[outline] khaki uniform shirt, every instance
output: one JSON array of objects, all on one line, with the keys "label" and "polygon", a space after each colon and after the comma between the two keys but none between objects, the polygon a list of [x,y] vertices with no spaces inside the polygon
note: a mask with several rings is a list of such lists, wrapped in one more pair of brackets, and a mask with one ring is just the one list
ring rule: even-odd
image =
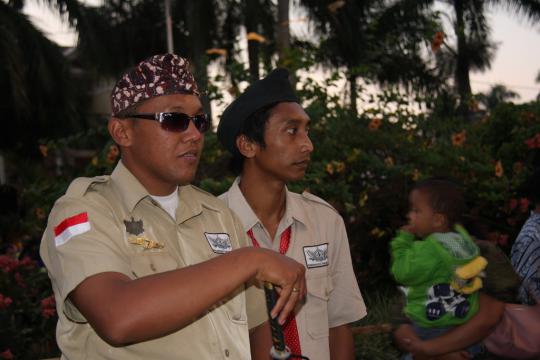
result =
[{"label": "khaki uniform shirt", "polygon": [[264,297],[250,298],[243,285],[227,298],[189,325],[167,336],[123,347],[113,347],[102,340],[68,298],[69,293],[85,279],[95,274],[106,272],[118,272],[134,279],[199,263],[246,245],[248,240],[238,220],[220,200],[192,186],[179,187],[179,205],[174,219],[154,201],[130,171],[120,162],[110,177],[81,178],[74,180],[63,197],[56,202],[51,212],[41,245],[40,253],[51,278],[59,316],[57,328],[57,342],[63,354],[61,359],[250,359],[250,354],[246,303],[261,301],[253,307],[262,311],[250,317],[252,327],[258,325],[267,319]]},{"label": "khaki uniform shirt", "polygon": [[239,178],[237,178],[229,190],[219,197],[240,217],[246,232],[251,228],[255,238],[261,246],[279,251],[280,235],[287,227],[292,226],[291,241],[286,255],[305,265],[306,269],[307,295],[305,303],[298,306],[296,310],[296,320],[299,333],[302,354],[313,360],[329,359],[329,328],[335,327],[353,322],[360,319],[366,315],[366,309],[353,270],[347,236],[343,220],[334,208],[321,199],[308,193],[298,194],[286,191],[286,211],[279,225],[274,239],[270,238],[269,234],[248,204],[239,187]]}]

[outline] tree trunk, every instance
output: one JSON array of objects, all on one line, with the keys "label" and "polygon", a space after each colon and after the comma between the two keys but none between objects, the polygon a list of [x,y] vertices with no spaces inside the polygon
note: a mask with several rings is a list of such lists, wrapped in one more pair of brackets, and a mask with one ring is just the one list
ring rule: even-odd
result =
[{"label": "tree trunk", "polygon": [[202,26],[205,26],[200,20],[202,11],[203,1],[197,0],[183,0],[182,3],[186,14],[190,15],[186,17],[186,26],[189,33],[189,58],[194,76],[201,92],[201,101],[206,112],[212,117],[210,99],[205,95],[208,81],[208,74],[205,50],[203,33]]},{"label": "tree trunk", "polygon": [[460,112],[467,116],[470,114],[470,102],[472,98],[472,93],[469,74],[470,69],[469,56],[469,48],[467,44],[467,40],[465,31],[464,14],[464,5],[462,0],[454,0],[454,8],[456,17],[455,30],[457,38],[457,54],[455,74],[455,85],[457,89],[460,101]]},{"label": "tree trunk", "polygon": [[[245,11],[244,20],[247,33],[254,32],[259,33],[259,20],[257,15],[260,10],[259,7],[259,1],[253,0],[245,0]],[[248,47],[249,69],[251,82],[257,81],[259,78],[259,42],[250,40],[248,43]]]},{"label": "tree trunk", "polygon": [[290,40],[289,17],[289,0],[278,0],[278,10],[277,39],[277,48],[279,57],[278,64],[281,66],[285,66],[288,54],[290,47]]},{"label": "tree trunk", "polygon": [[355,74],[350,70],[349,71],[347,77],[348,78],[350,95],[350,110],[353,114],[357,115],[357,97],[358,99],[357,92],[357,75]]},{"label": "tree trunk", "polygon": [[287,68],[290,72],[289,79],[294,90],[295,89],[297,80],[295,72],[289,61],[291,43],[290,45],[290,33],[289,10],[290,0],[278,0],[278,20],[276,36],[278,55],[278,66]]}]

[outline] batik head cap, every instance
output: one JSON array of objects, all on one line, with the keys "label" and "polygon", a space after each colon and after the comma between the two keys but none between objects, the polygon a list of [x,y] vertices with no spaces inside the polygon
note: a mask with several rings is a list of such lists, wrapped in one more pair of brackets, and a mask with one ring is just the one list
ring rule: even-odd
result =
[{"label": "batik head cap", "polygon": [[289,74],[287,70],[282,68],[277,68],[271,72],[264,78],[253,83],[235,100],[224,110],[218,127],[217,134],[219,140],[227,150],[233,154],[239,153],[236,144],[236,138],[242,130],[246,121],[258,110],[266,106],[283,102],[299,102],[288,78]]},{"label": "batik head cap", "polygon": [[189,63],[186,59],[174,54],[164,54],[152,56],[146,59],[141,62],[136,66],[125,73],[116,84],[112,90],[111,101],[112,115],[115,116],[127,109],[143,101],[157,96],[177,94],[191,94],[199,96],[198,88],[194,78],[189,68]]}]

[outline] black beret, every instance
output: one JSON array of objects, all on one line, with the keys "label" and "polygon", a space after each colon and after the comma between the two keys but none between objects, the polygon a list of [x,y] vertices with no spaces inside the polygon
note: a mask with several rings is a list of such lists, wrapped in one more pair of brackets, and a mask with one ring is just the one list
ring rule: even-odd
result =
[{"label": "black beret", "polygon": [[288,79],[289,74],[287,70],[282,68],[277,68],[271,72],[263,79],[257,81],[252,84],[235,100],[225,109],[221,117],[217,132],[217,136],[219,140],[228,151],[234,154],[238,151],[236,145],[236,138],[239,134],[246,120],[254,113],[258,110],[268,105],[283,102],[293,102],[300,103]]}]

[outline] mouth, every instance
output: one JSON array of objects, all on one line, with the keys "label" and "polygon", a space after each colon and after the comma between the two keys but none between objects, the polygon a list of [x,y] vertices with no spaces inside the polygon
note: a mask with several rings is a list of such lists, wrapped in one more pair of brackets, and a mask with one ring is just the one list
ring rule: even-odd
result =
[{"label": "mouth", "polygon": [[197,160],[199,157],[199,151],[196,149],[191,149],[177,156],[177,157],[182,158],[184,158],[190,160]]},{"label": "mouth", "polygon": [[293,163],[294,166],[302,167],[303,168],[307,168],[310,162],[310,159],[306,159],[304,160],[298,161]]}]

